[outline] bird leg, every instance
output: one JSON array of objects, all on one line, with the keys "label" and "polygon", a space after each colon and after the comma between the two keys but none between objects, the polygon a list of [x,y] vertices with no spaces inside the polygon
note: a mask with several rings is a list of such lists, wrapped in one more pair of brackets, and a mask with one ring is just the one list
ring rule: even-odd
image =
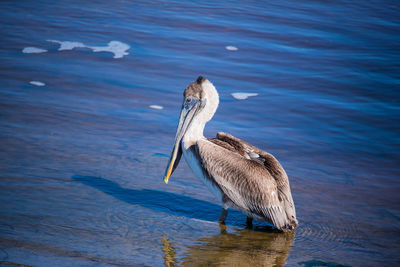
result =
[{"label": "bird leg", "polygon": [[227,234],[226,225],[221,223],[219,223],[220,230],[221,234]]},{"label": "bird leg", "polygon": [[217,221],[221,224],[225,224],[225,220],[227,216],[228,212],[228,209],[226,209],[222,208],[221,214],[219,220]]},{"label": "bird leg", "polygon": [[247,216],[246,223],[247,227],[250,227],[248,228],[252,227],[252,224],[253,218]]}]

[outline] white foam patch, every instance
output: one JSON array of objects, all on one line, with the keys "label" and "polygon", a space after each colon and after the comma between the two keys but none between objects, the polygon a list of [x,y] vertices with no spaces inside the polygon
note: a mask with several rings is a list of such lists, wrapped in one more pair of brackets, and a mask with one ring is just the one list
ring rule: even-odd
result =
[{"label": "white foam patch", "polygon": [[29,53],[27,54],[34,53],[43,53],[47,52],[47,50],[35,47],[26,47],[21,51],[24,53]]},{"label": "white foam patch", "polygon": [[41,86],[39,87],[44,86],[45,86],[45,83],[38,81],[30,81],[29,83],[36,86]]},{"label": "white foam patch", "polygon": [[67,41],[49,40],[46,40],[49,42],[56,43],[60,44],[59,51],[67,50],[71,50],[75,48],[83,48],[88,47],[83,44],[84,43],[79,42]]},{"label": "white foam patch", "polygon": [[106,45],[108,46],[89,46],[84,44],[80,42],[69,41],[47,40],[49,42],[56,43],[60,44],[59,51],[68,50],[72,50],[75,48],[88,48],[92,50],[94,52],[109,52],[114,54],[114,58],[122,58],[127,55],[129,55],[130,54],[126,51],[130,49],[129,45],[119,41],[111,41]]},{"label": "white foam patch", "polygon": [[94,51],[92,52],[110,52],[114,54],[114,58],[121,58],[129,54],[129,53],[126,51],[130,49],[130,46],[124,43],[117,41],[110,41],[107,46],[101,47],[102,46],[94,47],[88,47],[90,48]]},{"label": "white foam patch", "polygon": [[239,49],[237,47],[233,46],[226,46],[225,48],[230,51],[236,51]]},{"label": "white foam patch", "polygon": [[150,105],[149,107],[153,109],[162,110],[163,108],[163,106],[157,105]]},{"label": "white foam patch", "polygon": [[235,99],[240,100],[244,100],[248,98],[249,97],[259,96],[258,95],[258,93],[246,93],[236,92],[238,93],[233,93],[231,94]]}]

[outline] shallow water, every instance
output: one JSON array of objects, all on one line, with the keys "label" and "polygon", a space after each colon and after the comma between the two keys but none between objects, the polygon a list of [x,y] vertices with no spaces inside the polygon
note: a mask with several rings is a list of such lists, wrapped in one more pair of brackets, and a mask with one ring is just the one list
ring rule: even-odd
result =
[{"label": "shallow water", "polygon": [[[399,64],[399,4],[394,1],[352,1],[312,2],[282,1],[277,4],[235,1],[181,3],[177,2],[83,1],[2,1],[0,5],[1,36],[0,65],[0,257],[2,264],[24,264],[38,266],[103,265],[193,266],[201,264],[269,266],[315,266],[329,263],[333,266],[400,265],[400,236],[399,153],[400,145]],[[174,137],[183,89],[200,74],[212,81],[220,92],[220,106],[214,118],[206,127],[206,135],[212,137],[219,131],[228,132],[268,151],[276,156],[288,173],[300,225],[295,234],[277,234],[261,222],[256,224],[253,230],[245,229],[245,215],[230,210],[226,229],[221,229],[216,222],[221,208],[213,196],[182,161],[167,186],[162,179]],[[91,48],[105,48],[113,40],[131,47],[119,58],[107,51],[94,53]],[[60,45],[46,40],[77,42],[86,46],[59,51]],[[232,97],[232,93],[253,93],[258,95],[241,101]],[[42,53],[22,53],[27,46],[47,50]],[[41,82],[45,86],[35,86],[31,81]]]}]

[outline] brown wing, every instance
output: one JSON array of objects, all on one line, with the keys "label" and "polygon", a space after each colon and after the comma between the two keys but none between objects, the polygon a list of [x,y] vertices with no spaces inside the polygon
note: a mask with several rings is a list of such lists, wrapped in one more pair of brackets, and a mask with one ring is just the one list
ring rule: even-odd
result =
[{"label": "brown wing", "polygon": [[297,226],[295,210],[290,190],[288,178],[284,170],[277,160],[270,154],[255,147],[240,139],[228,134],[220,132],[216,138],[198,141],[199,155],[205,168],[210,176],[214,179],[226,196],[237,206],[241,209],[257,215],[265,219],[280,229],[284,230],[292,228]]}]

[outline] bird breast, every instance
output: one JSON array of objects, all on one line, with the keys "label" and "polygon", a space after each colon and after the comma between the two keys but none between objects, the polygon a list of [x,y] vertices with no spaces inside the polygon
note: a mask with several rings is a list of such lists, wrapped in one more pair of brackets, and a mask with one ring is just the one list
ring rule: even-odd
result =
[{"label": "bird breast", "polygon": [[217,184],[215,182],[208,174],[206,170],[205,170],[198,152],[198,149],[197,144],[193,145],[188,148],[185,148],[185,146],[183,142],[181,144],[184,157],[187,163],[192,170],[195,175],[196,176],[205,183],[205,184],[209,189],[218,199],[222,201],[222,194],[221,190]]}]

